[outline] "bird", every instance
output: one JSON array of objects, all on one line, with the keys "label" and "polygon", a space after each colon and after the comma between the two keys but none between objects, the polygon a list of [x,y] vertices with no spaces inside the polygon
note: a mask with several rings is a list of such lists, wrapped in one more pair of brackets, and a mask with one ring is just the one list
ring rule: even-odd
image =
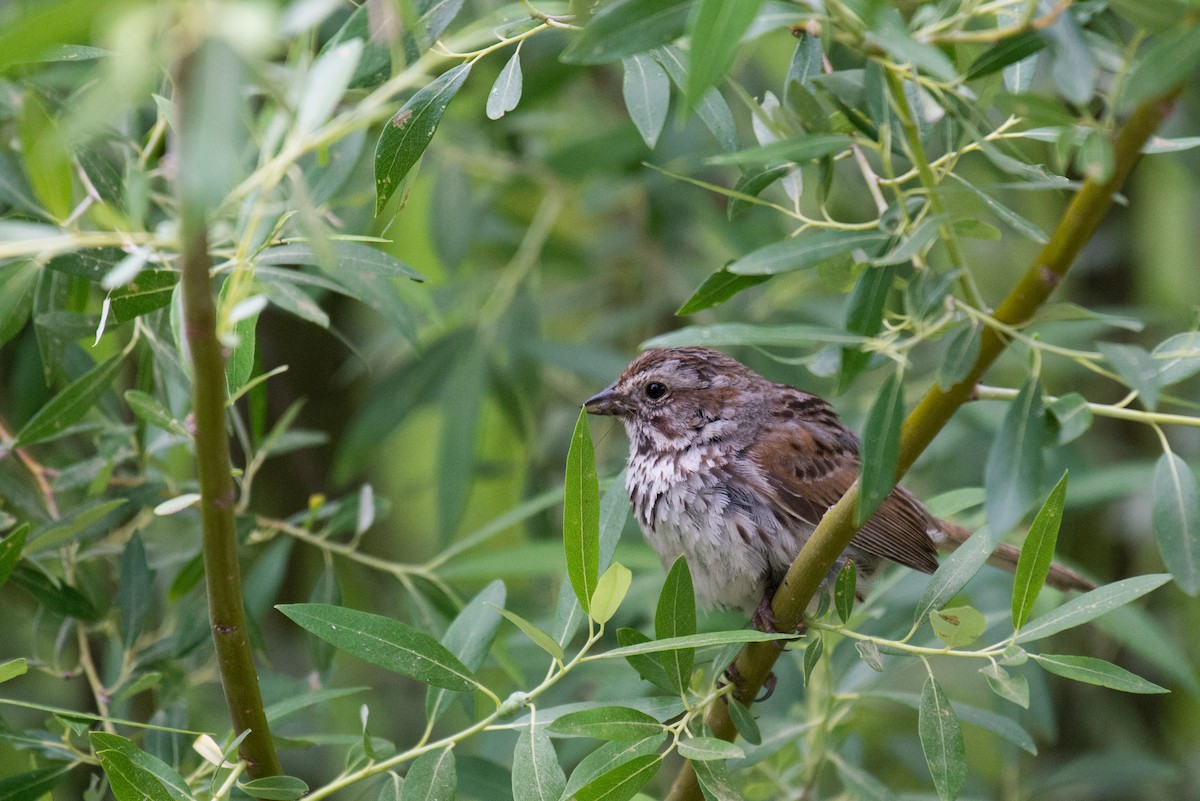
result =
[{"label": "bird", "polygon": [[[760,628],[771,630],[770,600],[791,564],[823,515],[857,479],[860,471],[859,440],[823,398],[788,385],[772,382],[733,358],[705,347],[651,348],[635,358],[614,383],[584,402],[587,413],[619,418],[630,442],[625,485],[635,516],[645,536],[666,567],[683,554],[691,574],[697,604],[702,610],[716,607],[746,611]],[[972,534],[971,530],[932,515],[910,490],[897,486],[854,536],[830,577],[849,559],[860,577],[870,577],[885,559],[928,574],[938,569],[938,549],[954,549]],[[1079,574],[1056,563],[1046,582],[1061,589],[1089,590],[1095,585]],[[1020,551],[1002,544],[989,561],[1013,570]]]}]

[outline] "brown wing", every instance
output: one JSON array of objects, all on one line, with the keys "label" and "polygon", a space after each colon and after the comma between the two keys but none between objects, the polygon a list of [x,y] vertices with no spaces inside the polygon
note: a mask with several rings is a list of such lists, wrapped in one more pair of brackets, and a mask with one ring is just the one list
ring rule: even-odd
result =
[{"label": "brown wing", "polygon": [[[768,412],[770,419],[749,454],[759,466],[779,506],[798,521],[814,527],[828,508],[837,502],[858,476],[860,468],[857,437],[842,425],[828,405],[816,396],[780,386],[779,401]],[[854,537],[853,544],[865,552],[883,557],[923,572],[931,572],[937,568],[936,547],[928,532],[937,525],[916,498],[902,488],[896,488]]]}]

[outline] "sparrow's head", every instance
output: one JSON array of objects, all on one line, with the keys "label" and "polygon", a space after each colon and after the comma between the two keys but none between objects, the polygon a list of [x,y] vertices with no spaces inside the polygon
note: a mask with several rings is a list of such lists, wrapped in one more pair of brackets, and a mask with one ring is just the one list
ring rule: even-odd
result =
[{"label": "sparrow's head", "polygon": [[631,440],[639,447],[654,447],[659,450],[672,450],[686,447],[698,439],[710,440],[734,425],[730,420],[732,413],[755,403],[756,389],[767,381],[737,361],[711,349],[692,347],[651,349],[638,356],[614,383],[584,403],[590,414],[615,416],[622,420]]}]

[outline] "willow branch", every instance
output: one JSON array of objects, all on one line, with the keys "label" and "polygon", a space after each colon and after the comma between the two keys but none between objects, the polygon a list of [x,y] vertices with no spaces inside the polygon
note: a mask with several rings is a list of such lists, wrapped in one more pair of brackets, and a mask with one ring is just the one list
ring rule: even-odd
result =
[{"label": "willow branch", "polygon": [[[237,750],[253,779],[282,773],[269,730],[249,642],[242,590],[234,513],[235,492],[226,426],[226,381],[210,275],[206,211],[195,173],[205,169],[206,165],[183,158],[180,179],[180,258],[184,327],[192,361],[196,462],[200,493],[202,543],[210,618],[219,672],[234,732],[250,731]],[[193,151],[186,139],[205,136],[199,98],[204,77],[197,72],[201,55],[195,50],[181,60],[176,77],[176,98],[180,115],[179,136],[183,155]]]},{"label": "willow branch", "polygon": [[[1114,142],[1115,165],[1111,177],[1103,183],[1088,179],[1068,205],[1052,237],[994,313],[996,319],[1015,326],[1028,320],[1058,285],[1101,222],[1116,193],[1140,157],[1142,147],[1172,109],[1177,90],[1164,97],[1143,104],[1134,111]],[[857,482],[826,513],[791,566],[772,602],[772,611],[781,631],[796,627],[826,576],[857,530],[853,523],[860,488]],[[978,358],[966,378],[948,389],[933,386],[904,421],[896,474],[898,481],[960,406],[969,400],[977,382],[1008,344],[994,329],[984,329]],[[733,694],[743,705],[751,705],[781,651],[770,643],[754,643],[747,646],[734,663],[740,680]],[[690,763],[684,763],[672,786],[668,801],[699,801],[703,797]],[[736,735],[726,704],[712,703],[705,721],[716,736],[732,741]]]}]

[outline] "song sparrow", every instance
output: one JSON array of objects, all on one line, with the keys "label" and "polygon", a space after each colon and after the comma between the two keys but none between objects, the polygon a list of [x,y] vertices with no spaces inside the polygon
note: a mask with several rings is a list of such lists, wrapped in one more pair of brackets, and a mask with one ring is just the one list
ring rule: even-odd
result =
[{"label": "song sparrow", "polygon": [[[626,486],[635,515],[649,542],[667,566],[682,553],[689,564],[698,604],[754,611],[760,625],[775,589],[825,511],[840,498],[859,473],[859,441],[820,397],[770,381],[730,357],[704,347],[650,349],[634,360],[613,384],[584,403],[589,413],[620,417],[630,441]],[[884,558],[927,573],[937,569],[937,547],[954,548],[972,532],[931,515],[911,493],[898,486],[854,537],[844,556],[853,560],[860,575],[870,575]],[[1092,584],[1072,571],[1055,564],[1049,583],[1061,588],[1088,589]],[[1015,566],[1017,549],[1004,545],[992,558],[1003,566]]]}]

